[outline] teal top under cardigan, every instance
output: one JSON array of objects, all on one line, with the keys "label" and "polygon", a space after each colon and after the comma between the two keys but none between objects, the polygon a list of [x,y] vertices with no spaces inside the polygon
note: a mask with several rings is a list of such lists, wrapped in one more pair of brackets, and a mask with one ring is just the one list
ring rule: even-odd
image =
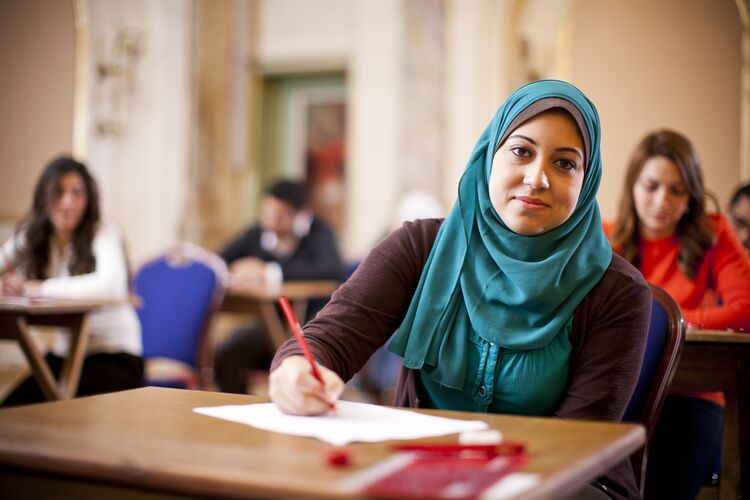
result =
[{"label": "teal top under cardigan", "polygon": [[[602,230],[600,213],[595,197],[601,180],[600,125],[595,106],[577,89],[564,81],[546,80],[529,84],[515,91],[497,112],[476,144],[459,184],[458,199],[438,234],[405,317],[388,349],[403,357],[405,367],[419,370],[426,398],[437,408],[476,410],[476,395],[489,384],[475,384],[480,371],[492,380],[491,402],[486,408],[493,411],[532,414],[549,414],[565,388],[570,347],[568,339],[575,308],[602,277],[611,260],[611,250]],[[567,109],[579,124],[586,148],[585,178],[576,208],[568,220],[558,227],[542,235],[528,236],[513,233],[502,221],[490,202],[488,183],[494,154],[501,141],[517,126],[527,109],[549,102],[563,103],[546,108],[542,105],[537,113],[555,107]],[[507,355],[498,357],[492,373],[479,363],[474,364],[473,348],[485,349],[484,342]],[[538,395],[523,402],[516,395],[525,393]]]},{"label": "teal top under cardigan", "polygon": [[[570,331],[556,336],[547,348],[518,351],[505,349],[496,344],[488,342],[475,334],[471,337],[468,347],[467,373],[474,374],[466,382],[463,390],[450,389],[437,383],[422,371],[417,372],[419,392],[427,407],[465,411],[528,415],[552,415],[566,392],[571,349]],[[524,381],[514,381],[516,376],[524,376]]]}]

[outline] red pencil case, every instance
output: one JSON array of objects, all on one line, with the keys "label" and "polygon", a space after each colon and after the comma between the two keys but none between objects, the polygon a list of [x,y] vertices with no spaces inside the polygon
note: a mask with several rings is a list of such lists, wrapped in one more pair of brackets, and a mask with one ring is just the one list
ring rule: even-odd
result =
[{"label": "red pencil case", "polygon": [[517,470],[528,462],[524,446],[519,443],[505,443],[501,445],[442,445],[436,444],[402,445],[396,447],[403,453],[411,455],[410,459],[401,467],[367,485],[363,491],[364,495],[383,498],[454,498],[463,499],[476,497],[507,475]]}]

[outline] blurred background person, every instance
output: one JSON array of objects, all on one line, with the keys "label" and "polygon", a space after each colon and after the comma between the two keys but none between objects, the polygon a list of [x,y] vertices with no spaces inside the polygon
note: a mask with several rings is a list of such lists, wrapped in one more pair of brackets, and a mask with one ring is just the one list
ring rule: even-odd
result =
[{"label": "blurred background person", "polygon": [[711,329],[750,329],[750,261],[741,243],[725,217],[718,213],[706,214],[706,195],[700,164],[692,145],[685,136],[670,130],[661,130],[649,134],[639,144],[630,159],[619,210],[614,226],[609,229],[610,240],[614,248],[641,271],[649,281],[663,288],[678,302],[689,325]]},{"label": "blurred background person", "polygon": [[[307,207],[305,188],[301,183],[281,180],[269,186],[262,200],[259,222],[246,230],[221,251],[220,255],[228,265],[235,287],[276,286],[287,280],[341,280],[343,265],[334,233],[324,220],[313,215]],[[274,352],[272,345],[262,324],[254,323],[237,329],[217,346],[214,364],[217,385],[224,392],[244,393],[247,388],[247,375],[250,370],[268,370]],[[325,305],[325,301],[311,301],[308,310],[308,320]]]},{"label": "blurred background person", "polygon": [[[96,184],[84,165],[68,157],[58,157],[47,165],[36,185],[31,209],[14,234],[3,246],[0,255],[0,280],[3,295],[8,295],[66,299],[122,299],[124,303],[100,308],[89,314],[89,340],[81,374],[77,396],[138,388],[142,384],[143,368],[140,324],[132,305],[126,302],[129,296],[128,267],[123,244],[117,229],[100,221],[99,197]],[[2,403],[6,406],[45,401],[44,396],[35,379],[30,375]],[[58,376],[69,350],[69,335],[58,334],[46,359],[54,375]]]},{"label": "blurred background person", "polygon": [[740,239],[745,247],[750,251],[750,184],[745,184],[736,189],[729,202],[728,211],[729,217]]},{"label": "blurred background person", "polygon": [[[688,325],[718,329],[750,329],[750,259],[726,218],[719,213],[706,213],[706,194],[699,159],[690,141],[684,136],[672,130],[657,130],[643,138],[631,156],[625,177],[624,188],[616,221],[609,230],[611,246],[644,273],[646,279],[667,291],[681,307]],[[694,498],[714,470],[721,447],[723,412],[723,394],[694,392],[677,394],[673,391],[667,398],[649,453],[646,487],[646,498]]]}]

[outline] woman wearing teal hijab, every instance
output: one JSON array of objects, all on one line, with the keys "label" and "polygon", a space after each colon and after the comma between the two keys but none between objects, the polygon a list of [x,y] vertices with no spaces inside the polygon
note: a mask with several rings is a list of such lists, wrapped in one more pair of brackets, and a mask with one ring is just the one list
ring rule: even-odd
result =
[{"label": "woman wearing teal hijab", "polygon": [[[379,244],[315,319],[305,326],[304,332],[321,367],[324,383],[317,382],[294,341],[282,345],[273,362],[270,383],[270,396],[283,411],[296,414],[319,414],[340,395],[343,385],[397,329],[388,349],[403,357],[404,366],[396,389],[395,404],[404,406],[620,421],[637,381],[649,324],[651,299],[648,286],[636,269],[612,252],[604,235],[595,196],[601,179],[600,126],[596,108],[578,89],[562,81],[546,80],[529,84],[515,91],[499,109],[477,142],[459,184],[457,201],[446,220],[424,220],[407,223]],[[639,496],[628,463],[606,477],[612,496]]]}]

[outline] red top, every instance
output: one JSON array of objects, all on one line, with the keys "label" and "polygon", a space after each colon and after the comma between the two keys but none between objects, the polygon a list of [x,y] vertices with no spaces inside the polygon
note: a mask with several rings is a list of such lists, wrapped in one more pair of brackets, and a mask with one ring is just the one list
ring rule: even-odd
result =
[{"label": "red top", "polygon": [[[678,243],[676,236],[654,240],[642,240],[640,247],[640,270],[648,281],[664,289],[680,306],[687,324],[706,329],[730,329],[750,331],[750,258],[725,217],[719,214],[710,214],[710,219],[713,225],[716,237],[716,244],[707,250],[699,266],[694,280],[689,280],[677,266]],[[725,407],[723,392],[711,393],[699,391],[679,391],[673,390],[669,392],[711,400]],[[614,225],[607,223],[604,227],[605,232],[610,235]]]},{"label": "red top", "polygon": [[[678,243],[676,236],[655,240],[642,240],[640,247],[640,270],[648,281],[662,288],[673,297],[680,306],[687,324],[706,329],[729,329],[750,331],[750,258],[736,234],[730,227],[726,218],[719,214],[710,214],[710,219],[713,225],[716,237],[716,243],[706,251],[693,280],[688,279],[677,266]],[[609,234],[614,227],[610,224],[605,224],[605,231]]]}]

